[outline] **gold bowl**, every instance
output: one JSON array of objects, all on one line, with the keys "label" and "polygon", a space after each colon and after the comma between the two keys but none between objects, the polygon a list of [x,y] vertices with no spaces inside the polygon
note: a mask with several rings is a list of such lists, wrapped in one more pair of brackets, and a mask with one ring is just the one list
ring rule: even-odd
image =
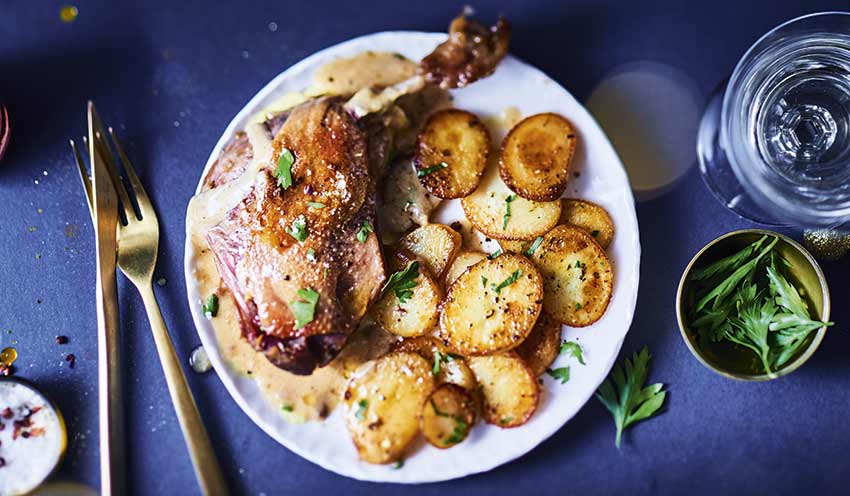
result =
[{"label": "gold bowl", "polygon": [[792,281],[815,314],[824,322],[828,321],[830,313],[830,300],[828,286],[822,270],[812,255],[801,245],[792,239],[779,233],[762,229],[744,229],[722,235],[710,242],[695,255],[685,269],[680,281],[677,293],[676,313],[680,332],[691,353],[707,368],[728,378],[745,381],[766,381],[786,375],[803,365],[813,354],[820,344],[826,332],[826,327],[822,327],[808,337],[808,343],[804,345],[798,355],[777,371],[766,373],[758,368],[751,352],[727,342],[707,343],[701,347],[699,338],[688,326],[686,318],[689,307],[694,303],[690,285],[689,276],[694,268],[704,266],[739,250],[765,235],[779,238],[775,248],[791,265],[789,270]]}]

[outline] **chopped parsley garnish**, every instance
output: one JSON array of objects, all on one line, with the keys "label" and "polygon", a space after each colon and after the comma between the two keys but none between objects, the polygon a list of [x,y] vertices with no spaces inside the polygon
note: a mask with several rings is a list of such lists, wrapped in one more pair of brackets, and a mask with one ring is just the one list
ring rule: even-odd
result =
[{"label": "chopped parsley garnish", "polygon": [[393,465],[392,468],[395,470],[397,470],[403,467],[404,465],[404,461],[402,458],[401,460],[397,460]]},{"label": "chopped parsley garnish", "polygon": [[283,148],[281,152],[276,170],[273,172],[273,176],[278,179],[277,185],[285,190],[292,186],[293,182],[291,172],[291,168],[295,161],[295,158],[292,152],[288,148]]},{"label": "chopped parsley garnish", "polygon": [[307,204],[310,208],[315,209],[321,209],[325,207],[325,204],[318,202],[308,201]]},{"label": "chopped parsley garnish", "polygon": [[578,343],[574,342],[567,341],[563,341],[560,347],[559,353],[568,355],[576,358],[581,365],[586,365],[586,364],[583,358],[583,349]]},{"label": "chopped parsley garnish", "polygon": [[208,319],[210,319],[217,316],[218,311],[219,307],[219,303],[217,295],[213,293],[204,301],[202,305],[202,309],[204,316]]},{"label": "chopped parsley garnish", "polygon": [[294,409],[292,405],[283,405],[282,408],[282,410],[289,413],[293,412]]},{"label": "chopped parsley garnish", "polygon": [[506,207],[506,212],[503,217],[503,230],[506,230],[509,220],[511,216],[511,203],[516,199],[517,195],[513,194],[506,197],[505,201]]},{"label": "chopped parsley garnish", "polygon": [[526,251],[526,255],[531,256],[539,247],[542,244],[543,238],[542,236],[538,236],[529,247]]},{"label": "chopped parsley garnish", "polygon": [[580,302],[576,302],[575,306],[575,310],[577,311],[582,309],[582,304]]},{"label": "chopped parsley garnish", "polygon": [[434,351],[434,364],[432,370],[432,374],[436,375],[440,373],[442,363],[448,363],[454,361],[455,356],[450,354],[444,354],[439,351]]},{"label": "chopped parsley garnish", "polygon": [[316,253],[314,249],[310,247],[307,251],[307,253],[306,257],[308,261],[315,262],[316,260]]},{"label": "chopped parsley garnish", "polygon": [[557,380],[561,380],[561,384],[565,384],[569,381],[570,377],[570,369],[568,366],[554,369],[548,369],[547,372],[550,376]]},{"label": "chopped parsley garnish", "polygon": [[298,241],[301,242],[305,241],[308,236],[308,232],[306,218],[302,215],[293,221],[291,227],[287,228],[286,231],[287,233]]},{"label": "chopped parsley garnish", "polygon": [[487,286],[488,278],[484,276],[481,276],[482,286],[485,287]]},{"label": "chopped parsley garnish", "polygon": [[315,314],[315,310],[320,294],[311,288],[297,290],[297,294],[300,300],[289,302],[289,306],[296,320],[295,329],[300,329],[309,323],[313,321]]},{"label": "chopped parsley garnish", "polygon": [[504,251],[500,248],[488,256],[488,259],[494,259],[501,255],[503,252]]},{"label": "chopped parsley garnish", "polygon": [[423,169],[417,170],[417,178],[421,178],[448,167],[448,164],[445,162],[440,162],[439,164]]},{"label": "chopped parsley garnish", "polygon": [[468,433],[469,426],[465,420],[459,416],[454,416],[440,410],[436,405],[433,399],[431,399],[430,403],[436,415],[454,420],[455,424],[451,435],[443,441],[444,445],[450,445],[458,443],[464,440]]},{"label": "chopped parsley garnish", "polygon": [[509,416],[501,419],[500,418],[500,423],[501,425],[505,425],[513,421],[513,417]]},{"label": "chopped parsley garnish", "polygon": [[373,226],[367,221],[364,221],[356,234],[356,239],[361,243],[365,243],[368,237],[369,233],[374,232]]},{"label": "chopped parsley garnish", "polygon": [[419,276],[419,264],[417,260],[408,264],[406,268],[391,275],[382,289],[382,295],[388,291],[392,290],[402,304],[413,296],[413,290],[418,284],[417,280]]},{"label": "chopped parsley garnish", "polygon": [[600,231],[598,230],[592,230],[591,235],[594,237],[598,237],[600,233]]},{"label": "chopped parsley garnish", "polygon": [[511,284],[517,281],[521,276],[523,272],[520,268],[512,273],[513,274],[497,285],[492,288],[497,293],[495,294],[500,294],[501,290]]},{"label": "chopped parsley garnish", "polygon": [[355,413],[355,418],[361,421],[365,419],[366,411],[368,407],[368,400],[364,399],[361,399],[358,404],[358,408]]},{"label": "chopped parsley garnish", "polygon": [[450,445],[459,443],[465,439],[468,433],[468,424],[462,419],[458,417],[454,417],[455,425],[452,433],[444,442],[445,445]]}]

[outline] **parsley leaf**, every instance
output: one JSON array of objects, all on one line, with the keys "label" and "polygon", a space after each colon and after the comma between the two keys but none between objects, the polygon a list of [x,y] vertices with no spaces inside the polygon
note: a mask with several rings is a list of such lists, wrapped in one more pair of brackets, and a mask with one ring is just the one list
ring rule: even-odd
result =
[{"label": "parsley leaf", "polygon": [[586,364],[583,358],[583,349],[578,343],[569,341],[563,341],[560,346],[559,353],[564,354],[576,358],[581,365],[586,365]]},{"label": "parsley leaf", "polygon": [[296,320],[295,329],[300,329],[309,323],[313,321],[315,314],[315,310],[320,294],[311,288],[297,290],[297,294],[300,300],[289,302],[289,306]]},{"label": "parsley leaf", "polygon": [[277,185],[285,190],[292,186],[293,182],[291,172],[291,168],[295,161],[295,158],[292,152],[288,148],[283,148],[279,158],[277,167],[272,175],[278,179]]},{"label": "parsley leaf", "polygon": [[294,409],[292,405],[283,405],[282,408],[282,410],[288,413],[290,413],[294,411]]},{"label": "parsley leaf", "polygon": [[500,425],[505,425],[513,421],[513,417],[512,416],[508,416],[501,419],[500,420]]},{"label": "parsley leaf", "polygon": [[521,276],[523,272],[520,268],[512,273],[513,274],[497,285],[493,287],[496,294],[500,294],[502,289],[517,281]]},{"label": "parsley leaf", "polygon": [[570,369],[568,366],[554,369],[547,369],[547,373],[556,380],[560,380],[561,384],[565,384],[569,381],[570,377]]},{"label": "parsley leaf", "polygon": [[415,261],[408,264],[405,269],[392,274],[387,281],[382,289],[382,295],[392,289],[401,303],[407,302],[413,295],[413,290],[418,284],[417,280],[419,276],[419,262]]},{"label": "parsley leaf", "polygon": [[363,221],[362,225],[356,234],[356,239],[361,243],[366,243],[369,233],[374,232],[372,225],[367,221]]},{"label": "parsley leaf", "polygon": [[401,459],[395,462],[392,467],[395,470],[401,469],[404,465],[404,461],[405,460]]},{"label": "parsley leaf", "polygon": [[365,419],[366,413],[368,406],[368,400],[362,398],[358,403],[358,408],[355,413],[355,418],[361,421]]},{"label": "parsley leaf", "polygon": [[287,233],[298,241],[302,242],[306,240],[308,236],[308,232],[306,218],[302,215],[292,221],[291,227],[285,229]]},{"label": "parsley leaf", "polygon": [[217,316],[219,305],[218,297],[214,292],[202,303],[202,311],[207,320]]},{"label": "parsley leaf", "polygon": [[619,450],[623,431],[636,422],[647,419],[656,414],[663,405],[667,392],[662,390],[664,384],[658,383],[643,387],[647,378],[650,353],[646,346],[638,353],[634,353],[631,360],[625,358],[625,374],[621,365],[615,365],[608,379],[604,381],[597,391],[596,397],[609,411],[613,416],[617,431],[615,440],[615,444]]},{"label": "parsley leaf", "polygon": [[443,441],[444,445],[449,445],[456,444],[462,441],[467,437],[469,425],[464,419],[459,416],[454,416],[446,412],[440,410],[437,406],[433,398],[430,400],[430,404],[437,416],[453,419],[455,423],[452,434]]},{"label": "parsley leaf", "polygon": [[533,255],[533,254],[539,247],[542,244],[543,238],[542,236],[538,236],[529,247],[526,251],[525,254],[529,256]]},{"label": "parsley leaf", "polygon": [[507,196],[505,200],[506,208],[506,212],[503,217],[503,230],[506,230],[509,220],[511,216],[511,203],[516,199],[517,195],[512,193],[511,195]]},{"label": "parsley leaf", "polygon": [[317,261],[315,249],[311,248],[310,247],[307,251],[306,257],[308,261],[313,262]]},{"label": "parsley leaf", "polygon": [[310,208],[315,209],[323,209],[325,206],[325,204],[318,202],[308,201],[307,204]]},{"label": "parsley leaf", "polygon": [[448,167],[448,164],[445,162],[440,162],[439,164],[429,167],[422,169],[417,170],[417,178],[421,178]]}]

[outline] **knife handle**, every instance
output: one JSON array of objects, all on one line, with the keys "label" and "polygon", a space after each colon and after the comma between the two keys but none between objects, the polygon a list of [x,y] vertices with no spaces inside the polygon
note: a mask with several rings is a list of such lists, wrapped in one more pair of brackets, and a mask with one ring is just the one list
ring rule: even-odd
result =
[{"label": "knife handle", "polygon": [[117,300],[116,277],[114,269],[103,271],[98,266],[97,293],[98,356],[98,397],[100,448],[101,495],[126,495],[126,472],[121,377],[119,343],[119,317]]},{"label": "knife handle", "polygon": [[168,389],[193,465],[202,493],[206,495],[228,495],[228,489],[222,472],[184,374],[167,329],[150,283],[137,286],[142,297],[151,327],[157,351],[164,373]]}]

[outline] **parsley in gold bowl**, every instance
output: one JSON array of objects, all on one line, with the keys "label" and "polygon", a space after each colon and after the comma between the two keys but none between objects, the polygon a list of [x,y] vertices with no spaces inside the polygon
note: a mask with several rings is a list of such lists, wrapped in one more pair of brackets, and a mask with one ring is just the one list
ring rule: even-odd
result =
[{"label": "parsley in gold bowl", "polygon": [[783,376],[797,369],[810,358],[820,344],[829,326],[830,300],[826,279],[814,258],[803,246],[785,235],[761,229],[747,229],[727,233],[710,242],[695,255],[686,268],[680,282],[677,295],[677,319],[682,336],[693,355],[706,367],[723,376],[744,381],[765,381]]}]

